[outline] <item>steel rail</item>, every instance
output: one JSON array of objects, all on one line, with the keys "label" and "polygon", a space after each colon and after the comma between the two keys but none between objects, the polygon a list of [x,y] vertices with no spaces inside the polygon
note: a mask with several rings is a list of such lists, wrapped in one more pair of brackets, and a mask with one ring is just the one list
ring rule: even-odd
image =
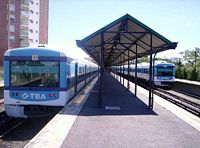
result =
[{"label": "steel rail", "polygon": [[[200,103],[199,98],[198,96],[194,97],[194,95],[187,95],[195,99],[192,100],[187,98],[176,95],[167,91],[163,89],[159,88],[156,87],[154,91],[154,95],[155,94],[175,104],[178,106],[179,106],[184,109],[200,117]],[[146,89],[147,89],[149,88],[145,85],[141,83],[139,83],[137,84]],[[124,76],[121,74],[119,75],[127,79],[128,79],[128,77]],[[134,82],[134,79],[132,78],[130,78],[129,81]],[[187,94],[183,93],[182,94],[186,95]],[[182,92],[178,92],[180,93]]]},{"label": "steel rail", "polygon": [[0,139],[2,139],[2,138],[13,130],[15,129],[25,121],[22,119],[11,118],[6,115],[5,111],[4,111],[0,113]]}]

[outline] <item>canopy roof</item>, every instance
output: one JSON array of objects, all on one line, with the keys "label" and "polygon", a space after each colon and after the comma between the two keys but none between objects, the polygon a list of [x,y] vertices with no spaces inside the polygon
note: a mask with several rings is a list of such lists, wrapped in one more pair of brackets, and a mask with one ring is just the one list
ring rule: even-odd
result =
[{"label": "canopy roof", "polygon": [[77,45],[82,49],[94,59],[96,63],[100,65],[101,61],[100,56],[101,50],[104,50],[104,65],[107,66],[118,65],[127,61],[140,57],[163,51],[170,49],[175,49],[177,45],[177,42],[172,42],[152,29],[147,26],[139,21],[128,14],[127,14],[102,28],[81,40],[76,41]]}]

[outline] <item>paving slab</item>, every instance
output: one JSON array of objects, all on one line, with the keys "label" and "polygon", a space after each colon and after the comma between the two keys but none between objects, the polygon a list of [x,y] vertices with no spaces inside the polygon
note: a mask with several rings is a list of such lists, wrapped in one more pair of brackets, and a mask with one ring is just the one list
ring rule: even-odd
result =
[{"label": "paving slab", "polygon": [[90,148],[124,147],[135,147],[142,148],[140,147],[157,148],[170,148],[174,147],[179,148],[189,147],[198,148],[200,147],[200,132],[168,110],[156,103],[154,103],[154,109],[153,111],[148,108],[147,103],[145,99],[146,95],[139,94],[140,98],[135,97],[133,93],[129,92],[128,90],[109,74],[107,72],[104,77],[103,88],[103,104],[102,108],[98,108],[97,104],[98,90],[98,82],[91,93],[85,103],[68,134],[63,142],[61,147]]}]

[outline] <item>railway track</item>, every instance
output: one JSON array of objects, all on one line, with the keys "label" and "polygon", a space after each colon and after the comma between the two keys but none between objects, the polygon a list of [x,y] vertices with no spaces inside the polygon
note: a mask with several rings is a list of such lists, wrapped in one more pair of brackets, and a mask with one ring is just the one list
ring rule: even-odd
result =
[{"label": "railway track", "polygon": [[0,115],[0,139],[1,139],[10,132],[16,128],[24,122],[24,120],[22,119],[17,119],[8,117],[5,112],[1,112]]},{"label": "railway track", "polygon": [[188,111],[189,111],[200,117],[200,101],[198,97],[194,97],[194,96],[192,97],[188,95],[182,94],[178,92],[172,90],[168,91],[170,90],[166,90],[159,88],[155,88],[154,92],[155,94],[160,96],[165,99],[185,109]]},{"label": "railway track", "polygon": [[[166,90],[161,88],[155,87],[154,88],[154,94],[155,94],[179,106],[184,109],[200,117],[200,98],[199,96],[195,96],[191,94],[188,94],[184,92],[182,92],[175,90]],[[147,85],[143,82],[138,81],[138,85],[146,89],[149,89]],[[132,78],[129,79],[132,82],[134,82],[134,79]],[[125,78],[128,79],[126,76]]]},{"label": "railway track", "polygon": [[[23,123],[24,120],[20,119],[11,118],[7,116],[4,110],[0,112],[0,139],[1,139],[7,134],[16,128]],[[3,94],[3,87],[0,87],[0,106],[4,103]]]}]

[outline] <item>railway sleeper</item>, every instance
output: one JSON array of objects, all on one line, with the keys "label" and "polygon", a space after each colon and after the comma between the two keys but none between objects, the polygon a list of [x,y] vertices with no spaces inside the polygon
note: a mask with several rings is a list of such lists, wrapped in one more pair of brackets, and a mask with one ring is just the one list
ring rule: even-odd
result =
[{"label": "railway sleeper", "polygon": [[196,107],[195,107],[192,105],[185,102],[181,102],[183,101],[177,99],[170,96],[165,96],[167,95],[160,94],[160,96],[170,101],[171,102],[172,102],[177,105],[189,111],[191,111],[199,116],[200,116],[200,109]]}]

